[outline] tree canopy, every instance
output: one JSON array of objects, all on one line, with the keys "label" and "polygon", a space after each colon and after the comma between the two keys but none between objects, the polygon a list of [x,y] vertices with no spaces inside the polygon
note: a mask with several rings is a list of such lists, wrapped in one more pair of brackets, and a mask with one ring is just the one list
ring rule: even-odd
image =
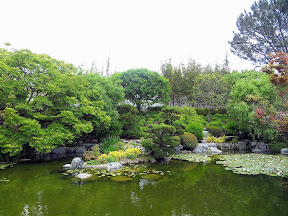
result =
[{"label": "tree canopy", "polygon": [[252,61],[257,64],[268,63],[269,57],[266,55],[273,53],[279,52],[280,51],[284,52],[288,52],[288,0],[260,0],[259,2],[255,2],[251,7],[251,12],[244,11],[238,18],[236,24],[239,31],[237,32],[233,32],[234,35],[232,41],[229,42],[231,46],[231,51],[235,54],[239,56],[240,58]]},{"label": "tree canopy", "polygon": [[112,118],[105,113],[105,106],[101,96],[101,92],[97,89],[90,90],[89,83],[85,80],[83,76],[77,75],[81,70],[69,64],[56,60],[45,54],[36,54],[27,49],[21,50],[14,50],[0,49],[0,150],[3,154],[16,155],[26,146],[32,147],[40,152],[49,152],[55,147],[69,143],[84,133],[89,133],[93,131],[93,124],[101,125],[108,128]]},{"label": "tree canopy", "polygon": [[147,69],[131,69],[121,73],[113,74],[113,78],[120,81],[121,84],[124,88],[125,98],[127,99],[135,105],[139,111],[140,111],[143,106],[150,106],[156,103],[166,103],[170,101],[169,92],[170,92],[169,81],[156,72],[150,71]]}]

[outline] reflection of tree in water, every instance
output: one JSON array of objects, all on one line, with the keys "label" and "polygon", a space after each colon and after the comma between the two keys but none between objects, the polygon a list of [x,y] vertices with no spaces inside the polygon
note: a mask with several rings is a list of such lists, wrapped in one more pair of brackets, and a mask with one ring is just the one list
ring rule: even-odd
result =
[{"label": "reflection of tree in water", "polygon": [[44,204],[43,206],[42,201],[42,191],[39,191],[37,194],[37,199],[38,201],[34,204],[25,204],[25,205],[23,209],[23,213],[22,211],[21,215],[29,216],[30,215],[48,215],[48,207]]}]

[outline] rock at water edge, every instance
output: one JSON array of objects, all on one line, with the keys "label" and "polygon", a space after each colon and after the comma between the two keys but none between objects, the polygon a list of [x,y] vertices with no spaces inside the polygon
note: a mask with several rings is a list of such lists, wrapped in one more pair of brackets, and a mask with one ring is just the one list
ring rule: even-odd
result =
[{"label": "rock at water edge", "polygon": [[81,157],[77,157],[73,158],[73,159],[71,163],[71,168],[74,169],[82,169],[84,166],[84,160],[83,162]]},{"label": "rock at water edge", "polygon": [[122,168],[122,165],[120,163],[116,162],[111,162],[113,163],[108,164],[107,169],[110,170],[116,170]]},{"label": "rock at water edge", "polygon": [[281,151],[281,155],[288,155],[288,148],[282,148]]},{"label": "rock at water edge", "polygon": [[91,174],[85,173],[81,173],[75,176],[76,177],[82,179],[86,179],[91,177],[93,175]]}]

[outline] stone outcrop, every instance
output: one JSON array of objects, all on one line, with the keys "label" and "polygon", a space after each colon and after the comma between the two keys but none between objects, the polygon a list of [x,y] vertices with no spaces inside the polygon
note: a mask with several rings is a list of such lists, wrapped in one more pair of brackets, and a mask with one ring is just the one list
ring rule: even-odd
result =
[{"label": "stone outcrop", "polygon": [[77,157],[73,158],[73,159],[71,163],[71,169],[82,169],[84,166],[84,162],[81,157]]},{"label": "stone outcrop", "polygon": [[282,148],[281,151],[281,155],[288,155],[288,148]]}]

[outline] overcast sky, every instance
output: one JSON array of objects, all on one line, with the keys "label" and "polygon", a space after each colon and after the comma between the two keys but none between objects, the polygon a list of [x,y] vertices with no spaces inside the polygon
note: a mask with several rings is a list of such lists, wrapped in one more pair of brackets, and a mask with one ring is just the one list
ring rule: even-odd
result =
[{"label": "overcast sky", "polygon": [[44,0],[0,0],[0,18],[1,22],[0,47],[4,47],[5,42],[11,43],[14,48],[19,49],[26,48],[34,52],[48,54],[54,58],[73,64],[77,66],[82,65],[88,69],[94,60],[100,70],[105,65],[108,57],[110,57],[111,70],[123,71],[132,68],[147,68],[151,70],[160,71],[160,63],[171,57],[174,64],[178,64],[180,61],[187,62],[188,58],[192,58],[202,65],[210,64],[215,66],[215,62],[222,65],[227,51],[230,64],[230,68],[238,70],[254,68],[250,62],[242,60],[230,53],[230,46],[227,42],[233,39],[233,31],[237,30],[236,23],[237,17],[245,10],[249,10],[254,0],[159,0]]}]

